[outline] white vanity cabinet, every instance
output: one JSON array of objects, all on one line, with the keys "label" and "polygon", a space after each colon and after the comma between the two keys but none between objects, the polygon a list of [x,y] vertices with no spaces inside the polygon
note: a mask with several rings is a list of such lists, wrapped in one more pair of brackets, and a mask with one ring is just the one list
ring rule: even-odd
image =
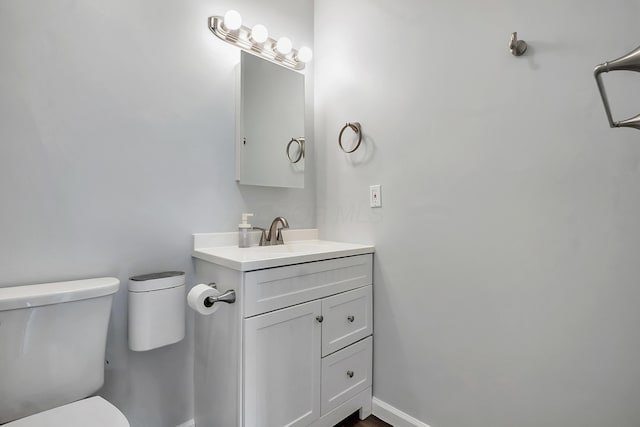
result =
[{"label": "white vanity cabinet", "polygon": [[356,255],[248,271],[240,271],[196,258],[196,274],[199,282],[215,282],[221,291],[235,289],[237,298],[235,304],[225,305],[211,316],[196,315],[195,399],[196,427],[236,426],[241,427],[268,427],[297,426],[331,427],[358,409],[363,419],[371,413],[373,308],[372,293],[372,253]]}]

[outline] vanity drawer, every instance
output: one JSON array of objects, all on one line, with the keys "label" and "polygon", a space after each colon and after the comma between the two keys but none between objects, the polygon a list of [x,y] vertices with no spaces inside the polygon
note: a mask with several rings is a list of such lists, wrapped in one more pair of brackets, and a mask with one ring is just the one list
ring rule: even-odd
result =
[{"label": "vanity drawer", "polygon": [[343,293],[323,299],[322,304],[323,325],[322,330],[322,356],[328,355],[372,334],[372,285]]},{"label": "vanity drawer", "polygon": [[322,359],[321,401],[321,415],[325,415],[354,396],[372,385],[372,338],[370,337]]},{"label": "vanity drawer", "polygon": [[372,254],[347,257],[254,271],[244,273],[244,317],[248,317],[320,298],[372,284]]}]

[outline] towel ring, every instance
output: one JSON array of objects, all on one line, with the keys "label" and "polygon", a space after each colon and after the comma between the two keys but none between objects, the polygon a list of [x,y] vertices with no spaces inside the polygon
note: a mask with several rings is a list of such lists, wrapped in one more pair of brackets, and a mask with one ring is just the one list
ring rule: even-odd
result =
[{"label": "towel ring", "polygon": [[[291,138],[291,139],[287,145],[286,149],[286,153],[290,163],[294,164],[299,162],[304,156],[304,145],[305,139],[304,137],[300,137],[298,138]],[[298,154],[296,158],[293,160],[290,154],[290,148],[293,142],[295,142],[298,146]]]},{"label": "towel ring", "polygon": [[[361,126],[359,122],[355,122],[351,123],[346,123],[344,127],[340,131],[338,140],[340,148],[346,153],[352,153],[356,151],[359,147],[362,141],[362,135]],[[358,136],[358,140],[356,146],[351,150],[346,150],[342,143],[342,138],[343,134],[347,127],[351,128]]]}]

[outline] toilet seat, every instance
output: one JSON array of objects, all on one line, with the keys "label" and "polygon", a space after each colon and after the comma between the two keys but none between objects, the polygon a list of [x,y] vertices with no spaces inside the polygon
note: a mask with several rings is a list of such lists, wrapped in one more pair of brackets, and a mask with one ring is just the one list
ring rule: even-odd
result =
[{"label": "toilet seat", "polygon": [[131,427],[126,418],[115,406],[98,396],[89,398],[85,399],[39,413],[6,424],[2,427],[89,427]]}]

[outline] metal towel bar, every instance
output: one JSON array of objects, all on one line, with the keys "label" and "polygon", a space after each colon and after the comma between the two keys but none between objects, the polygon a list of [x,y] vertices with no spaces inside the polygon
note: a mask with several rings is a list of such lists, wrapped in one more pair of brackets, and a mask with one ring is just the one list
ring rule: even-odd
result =
[{"label": "metal towel bar", "polygon": [[628,119],[620,121],[614,121],[612,115],[601,74],[606,72],[623,70],[640,72],[640,46],[633,51],[619,58],[609,62],[605,62],[595,67],[594,72],[594,76],[602,99],[609,124],[611,128],[618,127],[630,127],[640,130],[640,114]]}]

